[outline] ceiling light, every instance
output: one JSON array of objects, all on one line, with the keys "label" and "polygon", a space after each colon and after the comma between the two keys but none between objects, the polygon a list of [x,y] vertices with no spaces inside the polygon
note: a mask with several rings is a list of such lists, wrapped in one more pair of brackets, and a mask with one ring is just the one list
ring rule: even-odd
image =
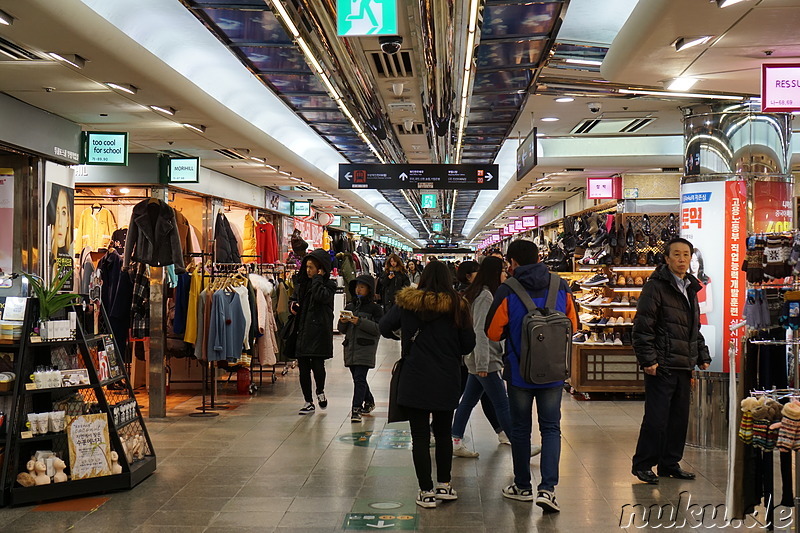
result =
[{"label": "ceiling light", "polygon": [[51,52],[50,51],[49,56],[56,60],[61,61],[80,69],[84,68],[86,61],[86,59],[76,54],[62,54]]},{"label": "ceiling light", "polygon": [[151,104],[150,109],[172,116],[176,113],[176,109],[175,109],[171,107],[162,106],[152,105]]},{"label": "ceiling light", "polygon": [[714,36],[698,36],[694,37],[681,37],[676,40],[674,44],[676,51],[679,52],[688,48],[704,44],[711,40]]},{"label": "ceiling light", "polygon": [[646,95],[654,96],[671,97],[699,98],[708,99],[733,100],[741,101],[746,97],[740,96],[717,94],[694,93],[678,92],[657,91],[649,90],[627,89],[618,89],[617,92],[621,94]]},{"label": "ceiling light", "polygon": [[555,102],[562,103],[566,103],[573,102],[575,98],[571,97],[560,97],[555,99]]},{"label": "ceiling light", "polygon": [[130,189],[126,187],[122,187],[124,188],[120,188],[119,191],[122,194],[126,194],[130,193]]},{"label": "ceiling light", "polygon": [[721,8],[729,7],[730,6],[741,2],[745,0],[717,0],[718,7]]},{"label": "ceiling light", "polygon": [[121,84],[109,82],[104,83],[110,88],[125,92],[129,94],[134,95],[138,92],[138,88],[130,84]]},{"label": "ceiling light", "polygon": [[197,125],[193,124],[183,123],[182,125],[187,128],[196,131],[200,133],[204,133],[206,130],[206,126],[202,125]]},{"label": "ceiling light", "polygon": [[295,37],[299,37],[299,32],[297,28],[294,24],[285,8],[280,0],[273,0],[272,3],[279,13],[284,22],[290,31],[291,34]]},{"label": "ceiling light", "polygon": [[13,17],[4,11],[0,10],[0,24],[7,25],[12,25],[14,20],[14,17]]},{"label": "ceiling light", "polygon": [[545,122],[552,122],[559,121],[559,118],[555,117],[543,117],[545,118],[541,118],[540,121]]},{"label": "ceiling light", "polygon": [[260,158],[252,156],[250,156],[250,159],[259,163],[266,164],[266,159],[264,158]]},{"label": "ceiling light", "polygon": [[598,60],[580,59],[570,58],[565,59],[565,63],[584,65],[594,66],[598,66],[602,65],[602,61]]},{"label": "ceiling light", "polygon": [[699,81],[697,78],[685,77],[680,77],[673,80],[667,85],[666,89],[670,91],[687,91]]}]

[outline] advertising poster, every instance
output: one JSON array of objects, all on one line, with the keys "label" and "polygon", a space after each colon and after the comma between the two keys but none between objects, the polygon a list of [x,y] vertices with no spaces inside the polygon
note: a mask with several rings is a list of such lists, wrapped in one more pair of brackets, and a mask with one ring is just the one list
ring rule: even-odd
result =
[{"label": "advertising poster", "polygon": [[5,168],[0,168],[0,228],[4,228],[0,232],[0,273],[10,273],[13,269],[13,238],[14,216],[14,176],[13,169]]},{"label": "advertising poster", "polygon": [[791,183],[779,181],[756,181],[753,185],[753,193],[754,233],[768,233],[788,231],[792,230],[792,198],[793,192]]},{"label": "advertising poster", "polygon": [[308,253],[314,249],[322,247],[323,227],[316,223],[295,218],[294,219],[294,228],[300,231],[302,238],[309,244]]},{"label": "advertising poster", "polygon": [[[73,248],[74,206],[74,189],[55,183],[48,183],[46,187],[46,196],[45,200],[46,210],[46,239],[48,255],[48,273],[45,277],[49,276],[49,280],[55,279],[59,272],[72,269],[74,252]],[[73,287],[73,280],[69,279],[62,288],[66,291],[71,291]]]},{"label": "advertising poster", "polygon": [[84,479],[111,475],[111,463],[108,424],[108,414],[91,414],[71,418],[68,423],[67,431],[68,437],[71,475],[73,480]]}]

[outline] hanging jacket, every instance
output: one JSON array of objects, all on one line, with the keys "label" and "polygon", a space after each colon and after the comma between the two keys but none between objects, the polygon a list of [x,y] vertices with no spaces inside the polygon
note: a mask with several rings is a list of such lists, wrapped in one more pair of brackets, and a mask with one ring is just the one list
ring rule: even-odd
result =
[{"label": "hanging jacket", "polygon": [[697,365],[712,362],[703,336],[700,332],[699,309],[697,293],[702,287],[695,277],[687,273],[690,283],[687,287],[689,301],[679,289],[672,273],[666,265],[660,265],[644,285],[639,300],[633,326],[633,347],[640,365],[643,368],[658,363],[659,368],[682,370],[692,370]]},{"label": "hanging jacket", "polygon": [[257,254],[260,256],[260,262],[273,264],[278,262],[278,249],[276,233],[274,226],[267,222],[256,225]]},{"label": "hanging jacket", "polygon": [[[330,277],[331,262],[329,253],[321,249],[316,249],[304,257],[297,275],[296,288],[291,300],[298,302],[300,307],[297,317],[297,330],[296,357],[322,357],[327,359],[333,357],[333,318],[334,296],[336,289],[336,283]],[[306,264],[312,256],[326,271],[323,275],[317,274],[313,278],[309,278],[306,272]]]},{"label": "hanging jacket", "polygon": [[[357,365],[374,368],[376,363],[376,353],[380,336],[378,325],[384,313],[381,306],[373,302],[375,287],[375,279],[370,275],[363,275],[357,277],[348,284],[348,291],[351,296],[351,302],[343,309],[351,311],[359,320],[358,324],[338,321],[338,331],[345,335],[344,345],[344,363],[346,367]],[[358,283],[362,283],[369,287],[368,295],[361,297],[356,297],[356,287]]]},{"label": "hanging jacket", "polygon": [[169,205],[154,198],[137,203],[133,210],[125,247],[123,268],[127,268],[131,261],[159,267],[175,264],[177,274],[185,271],[181,246],[176,223],[174,211]]},{"label": "hanging jacket", "polygon": [[87,207],[81,213],[78,220],[78,228],[76,249],[81,249],[88,247],[95,251],[99,249],[107,249],[111,243],[112,234],[117,230],[117,225],[113,215],[109,210],[101,207],[95,213],[93,207]]},{"label": "hanging jacket", "polygon": [[256,233],[256,221],[250,213],[246,213],[244,219],[244,230],[242,246],[243,246],[243,250],[244,262],[257,262],[258,258],[256,256],[258,255]]},{"label": "hanging jacket", "polygon": [[181,245],[182,252],[184,256],[188,256],[193,250],[190,236],[192,229],[186,217],[179,211],[175,209],[176,225]]},{"label": "hanging jacket", "polygon": [[238,242],[226,216],[220,211],[217,215],[215,223],[214,240],[215,238],[215,262],[220,263],[241,263],[241,258],[238,246]]},{"label": "hanging jacket", "polygon": [[[469,320],[461,329],[455,326],[452,316],[452,301],[448,295],[407,287],[398,292],[395,304],[379,323],[380,333],[386,338],[395,338],[393,331],[401,329],[401,354],[404,360],[398,388],[398,405],[433,411],[454,410],[458,405],[461,394],[461,358],[475,348],[475,334]],[[462,312],[469,314],[468,303],[460,297],[457,304],[463,307]]]},{"label": "hanging jacket", "polygon": [[114,300],[120,280],[120,276],[122,269],[122,258],[116,250],[112,248],[99,260],[97,268],[101,271],[102,282],[101,297],[106,313],[110,315]]}]

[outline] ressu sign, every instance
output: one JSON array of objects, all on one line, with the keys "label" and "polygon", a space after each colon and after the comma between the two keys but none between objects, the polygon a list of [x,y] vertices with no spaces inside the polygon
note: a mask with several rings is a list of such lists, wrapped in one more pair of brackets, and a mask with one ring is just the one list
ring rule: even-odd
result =
[{"label": "ressu sign", "polygon": [[81,163],[88,165],[112,165],[127,166],[128,162],[128,132],[100,132],[88,131],[82,133],[82,144]]}]

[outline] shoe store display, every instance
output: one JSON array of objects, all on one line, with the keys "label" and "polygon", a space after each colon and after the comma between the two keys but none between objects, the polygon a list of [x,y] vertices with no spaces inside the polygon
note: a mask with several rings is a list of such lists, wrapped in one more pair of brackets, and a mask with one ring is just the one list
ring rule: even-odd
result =
[{"label": "shoe store display", "polygon": [[603,344],[608,345],[613,345],[614,343],[614,339],[613,334],[609,333],[605,335]]},{"label": "shoe store display", "polygon": [[644,281],[642,277],[641,276],[637,276],[634,281],[634,285],[638,287],[640,287],[644,285]]},{"label": "shoe store display", "polygon": [[634,283],[634,279],[632,276],[628,276],[626,279],[626,281],[625,285],[629,287],[633,287],[635,285]]},{"label": "shoe store display", "polygon": [[645,235],[650,235],[651,233],[651,225],[650,218],[648,214],[644,214],[643,216],[642,214],[642,230]]},{"label": "shoe store display", "polygon": [[613,345],[620,346],[622,346],[623,345],[620,333],[615,333],[614,336],[613,341]]},{"label": "shoe store display", "polygon": [[600,342],[599,339],[597,332],[592,332],[590,336],[585,342],[585,344],[597,344]]},{"label": "shoe store display", "polygon": [[630,303],[627,295],[623,295],[621,300],[619,305],[623,307],[631,305],[630,304]]},{"label": "shoe store display", "polygon": [[638,253],[637,264],[641,266],[645,266],[647,263],[647,254],[644,252]]},{"label": "shoe store display", "polygon": [[626,279],[624,275],[622,274],[621,273],[617,279],[616,285],[619,286],[625,286],[626,284]]},{"label": "shoe store display", "polygon": [[638,303],[638,299],[632,296],[630,298],[629,305],[632,307],[636,307]]},{"label": "shoe store display", "polygon": [[604,297],[601,295],[597,295],[594,299],[587,303],[588,306],[592,306],[594,307],[599,306],[602,304]]},{"label": "shoe store display", "polygon": [[646,261],[648,266],[655,266],[655,256],[652,250],[648,251],[646,257]]},{"label": "shoe store display", "polygon": [[589,287],[600,286],[604,284],[608,283],[609,279],[606,275],[599,273],[593,276],[589,279],[583,282],[582,281],[582,285]]},{"label": "shoe store display", "polygon": [[599,305],[602,306],[607,306],[611,305],[614,301],[614,298],[610,296],[606,296],[608,297],[604,297]]},{"label": "shoe store display", "polygon": [[635,233],[633,228],[632,221],[629,220],[628,222],[625,240],[626,244],[629,248],[634,246],[636,242],[635,237]]},{"label": "shoe store display", "polygon": [[608,324],[609,318],[605,317],[603,317],[599,319],[599,321],[595,324],[598,326],[605,326]]},{"label": "shoe store display", "polygon": [[584,331],[580,331],[572,336],[572,343],[575,344],[581,344],[585,343],[586,339],[586,335]]},{"label": "shoe store display", "polygon": [[583,323],[588,323],[595,316],[589,313],[584,313],[579,316],[579,321]]}]

